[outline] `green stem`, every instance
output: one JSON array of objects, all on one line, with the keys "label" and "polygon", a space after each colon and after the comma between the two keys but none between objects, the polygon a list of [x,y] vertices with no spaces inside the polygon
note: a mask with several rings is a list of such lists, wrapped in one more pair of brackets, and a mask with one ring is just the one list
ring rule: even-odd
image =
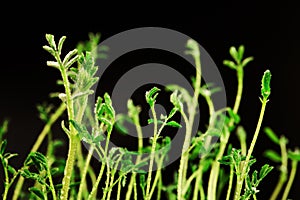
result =
[{"label": "green stem", "polygon": [[240,66],[238,66],[237,71],[238,84],[237,93],[234,106],[233,111],[236,115],[238,113],[238,109],[239,109],[242,96],[243,88],[243,82],[244,72],[242,67]]},{"label": "green stem", "polygon": [[94,145],[92,145],[87,156],[84,167],[83,168],[81,176],[81,180],[77,196],[77,200],[81,200],[82,196],[82,194],[86,180],[86,176],[88,171],[89,166],[94,150]]},{"label": "green stem", "polygon": [[[209,180],[208,193],[207,191],[208,196],[208,200],[216,200],[216,191],[218,179],[218,175],[220,167],[220,163],[217,161],[222,158],[230,136],[230,132],[226,134],[223,140],[220,145],[220,149],[218,154],[212,166],[210,175]],[[242,96],[243,88],[243,80],[244,74],[243,67],[239,65],[237,68],[237,73],[238,85],[236,97],[235,102],[233,109],[233,111],[236,115],[238,113],[238,109],[239,109]],[[232,118],[229,123],[229,126],[233,125],[234,122]],[[222,140],[222,135],[221,138]]]},{"label": "green stem", "polygon": [[185,164],[186,163],[188,162],[188,153],[187,151],[190,144],[191,131],[190,129],[192,128],[189,123],[189,121],[184,113],[182,113],[186,126],[186,133],[182,151],[181,153],[181,157],[180,162],[178,173],[178,181],[177,192],[177,196],[178,200],[182,200],[184,199],[184,195],[183,188],[185,184],[186,181],[184,176]]},{"label": "green stem", "polygon": [[162,176],[160,176],[159,179],[159,181],[157,189],[157,198],[155,199],[160,200],[161,200],[161,193],[163,184],[162,180]]},{"label": "green stem", "polygon": [[230,167],[230,171],[229,182],[226,198],[226,200],[230,200],[230,196],[232,188],[233,183],[234,171],[234,167],[231,163]]},{"label": "green stem", "polygon": [[240,197],[241,192],[243,185],[244,179],[246,178],[248,165],[249,162],[252,154],[259,134],[263,119],[266,107],[268,100],[264,98],[262,101],[262,105],[260,114],[256,129],[251,143],[245,160],[243,164],[242,170],[241,173],[239,180],[237,180],[237,183],[235,191],[234,200],[238,200]]},{"label": "green stem", "polygon": [[78,139],[76,135],[72,134],[69,139],[70,141],[69,147],[68,156],[66,163],[65,172],[64,170],[64,175],[62,183],[62,187],[60,199],[63,200],[67,200],[68,198],[68,190],[69,192],[71,178],[76,155],[78,142]]},{"label": "green stem", "polygon": [[[139,155],[137,156],[136,163],[137,164],[139,163],[141,158],[140,154],[142,154],[143,142],[143,136],[141,127],[139,121],[139,115],[135,115],[137,116],[133,116],[133,121],[135,125],[138,137],[138,149]],[[130,180],[126,194],[126,200],[130,200],[131,195],[134,184],[136,188],[136,174],[134,171],[131,176]]]},{"label": "green stem", "polygon": [[220,160],[223,156],[224,153],[229,139],[230,134],[229,130],[225,128],[224,136],[221,136],[220,148],[215,160],[213,161],[209,178],[207,195],[207,199],[210,200],[214,200],[216,199],[216,195],[217,185],[220,168],[220,162],[217,160]]},{"label": "green stem", "polygon": [[[76,134],[77,134],[77,132],[74,127],[70,124],[69,125],[70,134],[69,137],[69,148],[68,155],[65,168],[64,175],[62,183],[61,198],[61,200],[67,200],[68,198],[69,187],[72,174],[76,155],[78,142]],[[67,70],[64,66],[61,60],[58,52],[55,52],[55,56],[58,63],[64,85],[66,98],[66,102],[65,102],[67,106],[68,118],[70,120],[74,120],[74,103],[72,97],[70,83],[68,79]]]},{"label": "green stem", "polygon": [[157,169],[156,173],[153,183],[150,193],[149,198],[150,200],[155,190],[157,184],[158,184],[158,188],[160,187],[158,181],[159,183],[159,181],[161,177],[161,168],[163,163],[164,157],[165,156],[161,156],[161,159],[160,157],[158,164],[157,162],[158,167],[158,171]]},{"label": "green stem", "polygon": [[2,159],[2,156],[1,159],[4,171],[5,179],[4,188],[5,186],[3,196],[3,200],[7,199],[8,192],[10,184],[9,183],[9,178],[7,168],[4,164],[4,163]]},{"label": "green stem", "polygon": [[254,200],[257,200],[256,194],[254,194],[253,197]]},{"label": "green stem", "polygon": [[92,199],[96,198],[96,197],[98,186],[101,180],[105,167],[105,163],[103,162],[101,166],[99,174],[94,185],[93,186],[92,190],[88,197],[88,200],[92,200]]},{"label": "green stem", "polygon": [[286,200],[288,197],[288,195],[292,186],[294,180],[296,175],[298,162],[297,160],[292,160],[292,166],[290,174],[288,181],[288,182],[284,191],[282,198],[282,200]]},{"label": "green stem", "polygon": [[177,198],[179,200],[183,200],[184,198],[183,187],[186,181],[186,177],[188,165],[188,151],[190,144],[192,134],[192,130],[194,122],[195,115],[196,113],[196,109],[198,105],[198,98],[200,93],[201,83],[201,79],[202,73],[201,68],[200,53],[199,51],[199,55],[195,54],[194,55],[192,54],[195,61],[196,71],[196,77],[194,87],[195,89],[192,100],[191,105],[186,105],[188,106],[189,120],[185,115],[183,110],[181,113],[185,121],[186,127],[186,133],[184,142],[181,154],[181,156],[178,174]]},{"label": "green stem", "polygon": [[121,192],[121,180],[118,181],[117,194],[117,200],[120,200]]},{"label": "green stem", "polygon": [[[39,148],[44,140],[46,136],[49,132],[52,126],[64,112],[66,108],[66,104],[64,103],[62,103],[56,111],[50,116],[49,121],[48,121],[39,135],[35,143],[30,151],[31,152],[36,152]],[[12,199],[13,200],[17,200],[21,192],[22,187],[24,182],[24,179],[21,175],[18,179],[14,192]]]},{"label": "green stem", "polygon": [[55,188],[53,183],[52,174],[51,176],[51,172],[49,169],[47,170],[49,182],[50,184],[50,188],[52,195],[52,199],[55,200],[57,199],[56,196]]},{"label": "green stem", "polygon": [[137,185],[135,181],[134,184],[134,189],[133,187],[134,193],[134,200],[138,200],[137,195],[138,197],[137,190]]},{"label": "green stem", "polygon": [[278,199],[278,196],[283,186],[287,179],[288,174],[287,172],[288,162],[288,158],[287,154],[285,138],[284,140],[280,139],[279,142],[281,150],[281,162],[282,162],[281,166],[280,170],[281,168],[280,176],[277,184],[270,198],[270,200],[274,200]]},{"label": "green stem", "polygon": [[154,123],[154,128],[152,144],[150,155],[149,167],[148,170],[147,183],[145,197],[146,200],[150,200],[150,189],[151,185],[152,173],[154,161],[155,156],[156,144],[158,137],[158,131],[156,111],[155,110],[153,105],[151,108],[151,109],[153,117]]},{"label": "green stem", "polygon": [[202,185],[202,180],[203,170],[203,166],[204,165],[200,164],[198,169],[196,173],[195,172],[196,176],[195,185],[193,193],[193,200],[198,200],[199,187]]},{"label": "green stem", "polygon": [[[88,200],[90,200],[96,196],[98,187],[102,177],[104,170],[106,164],[107,166],[107,174],[109,175],[110,171],[109,172],[110,168],[107,162],[108,162],[107,156],[108,154],[108,147],[111,134],[111,131],[108,131],[107,134],[106,142],[104,151],[102,161],[102,165],[98,176],[96,182],[93,186],[92,190],[88,198]],[[108,184],[107,180],[106,179],[106,184],[107,186]],[[109,178],[109,176],[108,175],[107,179]],[[105,191],[104,189],[104,193],[105,195]],[[102,124],[101,125],[102,127]]]}]

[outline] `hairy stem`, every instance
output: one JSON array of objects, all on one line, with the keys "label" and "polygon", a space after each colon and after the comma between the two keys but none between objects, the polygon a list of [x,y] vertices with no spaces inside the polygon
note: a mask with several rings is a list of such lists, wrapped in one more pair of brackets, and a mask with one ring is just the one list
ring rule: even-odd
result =
[{"label": "hairy stem", "polygon": [[[200,189],[198,188],[201,187],[202,187],[202,180],[203,170],[203,166],[204,165],[200,164],[198,169],[195,174],[196,174],[195,187],[194,186],[193,196],[193,200],[198,200],[198,194]],[[202,200],[202,197],[201,198]]]},{"label": "hairy stem", "polygon": [[[138,149],[139,155],[137,156],[136,163],[137,165],[140,161],[142,152],[143,144],[143,136],[142,131],[139,120],[139,116],[137,115],[133,117],[133,119],[136,129],[138,137]],[[135,186],[136,188],[136,174],[134,171],[131,176],[130,180],[126,194],[126,200],[130,200],[131,195],[133,187]]]},{"label": "hairy stem", "polygon": [[182,115],[185,121],[186,127],[186,133],[182,151],[181,156],[179,168],[178,173],[178,181],[177,192],[177,196],[178,200],[183,200],[184,198],[184,194],[183,189],[186,181],[186,177],[184,177],[185,163],[189,162],[188,161],[188,154],[187,150],[189,146],[190,143],[191,127],[189,124],[189,122],[185,114],[183,112],[183,115]]},{"label": "hairy stem", "polygon": [[88,200],[92,200],[92,199],[96,198],[96,197],[98,186],[101,180],[102,176],[104,172],[105,167],[105,163],[103,162],[101,166],[99,174],[94,185],[93,186],[92,190],[88,197]]},{"label": "hairy stem", "polygon": [[298,162],[297,160],[293,160],[292,162],[292,166],[290,174],[288,181],[288,182],[284,191],[282,198],[282,200],[286,200],[288,197],[288,195],[292,186],[294,180],[296,175]]},{"label": "hairy stem", "polygon": [[[64,112],[66,108],[66,104],[64,103],[62,103],[56,111],[50,116],[49,120],[45,125],[43,129],[39,135],[30,152],[36,152],[39,148],[44,140],[46,136],[49,132],[52,126]],[[21,175],[18,179],[14,192],[12,199],[13,200],[17,200],[21,192],[24,181],[24,179]]]},{"label": "hairy stem", "polygon": [[148,170],[147,183],[145,195],[145,199],[148,200],[150,200],[150,191],[152,175],[153,166],[154,162],[156,146],[157,141],[158,137],[158,131],[157,133],[158,125],[156,113],[154,106],[152,106],[151,109],[153,117],[154,123],[154,128],[152,144],[150,155],[149,168]]},{"label": "hairy stem", "polygon": [[281,167],[280,176],[277,184],[270,198],[270,200],[274,200],[278,199],[278,196],[283,186],[287,179],[288,174],[287,170],[288,164],[288,158],[287,154],[286,145],[285,141],[281,140],[279,140],[279,142],[281,150],[281,163],[282,161]]},{"label": "hairy stem", "polygon": [[66,163],[65,172],[64,170],[64,175],[62,183],[61,197],[59,198],[62,200],[67,200],[68,198],[68,192],[70,188],[70,183],[73,170],[73,168],[76,156],[78,141],[78,139],[76,135],[70,135],[69,141],[70,140],[69,146],[68,157]]},{"label": "hairy stem", "polygon": [[227,191],[226,200],[230,200],[230,197],[233,183],[234,171],[234,167],[231,163],[230,168],[229,183]]},{"label": "hairy stem", "polygon": [[117,192],[117,200],[120,200],[121,192],[121,180],[118,181]]},{"label": "hairy stem", "polygon": [[266,105],[268,100],[265,97],[262,101],[262,105],[260,114],[259,118],[254,135],[248,151],[245,161],[244,161],[240,177],[237,181],[237,183],[234,196],[234,200],[238,200],[240,197],[241,192],[243,185],[244,180],[245,180],[247,173],[248,164],[250,160],[252,154],[258,137],[262,123],[265,111]]},{"label": "hairy stem", "polygon": [[90,148],[85,162],[81,176],[81,180],[77,196],[77,200],[81,200],[82,194],[84,187],[84,182],[86,182],[86,177],[88,170],[89,166],[94,150],[94,145],[92,145],[91,148]]},{"label": "hairy stem", "polygon": [[[220,163],[217,161],[222,158],[230,136],[230,133],[227,133],[220,145],[220,149],[216,158],[212,166],[210,175],[209,180],[208,193],[207,191],[208,196],[208,200],[216,200],[216,191],[218,179],[218,175],[220,168]],[[243,88],[243,80],[244,72],[242,66],[238,66],[237,69],[238,88],[237,91],[235,102],[233,109],[233,111],[236,115],[238,112],[242,96]],[[229,125],[233,125],[234,121],[230,119]],[[222,140],[222,135],[221,138]]]}]

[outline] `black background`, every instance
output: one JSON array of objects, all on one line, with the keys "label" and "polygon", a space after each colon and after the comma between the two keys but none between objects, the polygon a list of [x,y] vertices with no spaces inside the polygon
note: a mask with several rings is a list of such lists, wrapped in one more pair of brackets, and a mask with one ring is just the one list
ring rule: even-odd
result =
[{"label": "black background", "polygon": [[[46,42],[44,37],[45,33],[52,33],[58,38],[63,35],[67,36],[65,47],[70,50],[80,41],[86,40],[88,32],[100,32],[103,40],[117,33],[133,28],[148,26],[155,26],[173,29],[183,33],[195,39],[206,49],[217,65],[223,77],[228,98],[228,105],[233,105],[236,91],[236,77],[234,71],[222,66],[222,61],[229,58],[228,50],[230,46],[244,44],[247,56],[254,56],[255,60],[245,69],[245,77],[244,94],[240,108],[241,122],[248,133],[248,143],[253,134],[256,126],[261,104],[259,100],[261,76],[266,69],[270,69],[273,75],[272,80],[272,91],[264,119],[263,126],[270,126],[277,133],[286,135],[289,140],[289,148],[299,147],[300,135],[298,126],[299,100],[299,47],[300,43],[298,27],[300,23],[299,12],[299,7],[292,5],[286,5],[275,3],[265,5],[255,2],[240,4],[232,2],[211,4],[173,3],[165,7],[160,4],[153,4],[149,2],[142,5],[136,4],[128,8],[117,3],[113,6],[88,4],[78,5],[75,9],[67,8],[60,8],[58,4],[43,6],[39,9],[28,10],[19,5],[18,9],[8,8],[9,12],[1,15],[0,92],[0,119],[9,118],[10,122],[8,138],[8,149],[20,155],[12,162],[18,166],[26,156],[43,125],[39,119],[36,109],[36,104],[49,100],[48,94],[59,89],[54,82],[60,77],[57,71],[46,66],[46,61],[51,57],[41,48]],[[258,160],[257,169],[261,163],[268,162],[262,155],[263,151],[273,147],[278,150],[262,133],[257,143],[254,155]],[[276,183],[278,171],[274,170],[269,178],[261,186],[261,190],[271,193]],[[300,183],[300,174],[298,172],[290,197],[294,199],[298,197],[297,187]],[[257,196],[263,199],[267,197]]]}]

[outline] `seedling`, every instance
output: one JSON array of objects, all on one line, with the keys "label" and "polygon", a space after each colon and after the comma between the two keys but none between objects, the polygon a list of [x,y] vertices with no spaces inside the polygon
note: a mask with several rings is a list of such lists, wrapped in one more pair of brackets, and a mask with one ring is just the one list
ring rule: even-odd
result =
[{"label": "seedling", "polygon": [[[199,45],[193,40],[188,40],[186,53],[194,59],[196,68],[196,74],[193,80],[194,93],[190,94],[186,89],[178,85],[169,85],[165,88],[154,87],[145,93],[145,100],[150,108],[151,116],[147,122],[153,125],[153,134],[148,143],[144,143],[143,134],[140,122],[140,113],[143,108],[129,99],[127,104],[128,114],[116,113],[111,97],[108,93],[98,97],[94,109],[89,108],[88,97],[95,92],[92,88],[98,81],[96,74],[98,68],[95,64],[95,59],[104,59],[108,47],[97,47],[100,39],[100,34],[89,34],[90,40],[84,43],[80,42],[76,48],[63,56],[63,48],[66,37],[62,37],[56,42],[53,35],[47,33],[46,37],[47,45],[42,47],[54,58],[46,64],[56,69],[61,75],[61,79],[57,83],[63,86],[64,90],[50,96],[61,98],[61,106],[40,104],[37,108],[45,125],[20,169],[16,169],[9,163],[17,154],[7,152],[7,141],[5,137],[8,127],[8,121],[4,121],[0,128],[0,159],[4,176],[2,196],[4,200],[9,199],[11,194],[13,200],[22,199],[59,199],[63,200],[72,199],[100,199],[104,200],[117,199],[135,200],[166,199],[174,200],[199,199],[206,199],[210,200],[223,199],[222,194],[226,186],[226,200],[232,199],[237,200],[257,199],[258,194],[266,192],[259,184],[268,178],[268,174],[272,173],[274,167],[267,163],[260,167],[255,164],[256,160],[252,155],[262,127],[265,110],[271,94],[271,72],[267,69],[262,77],[260,100],[262,104],[256,128],[253,134],[248,135],[240,123],[243,114],[238,112],[243,95],[243,88],[244,68],[252,61],[253,57],[244,58],[245,50],[244,46],[228,49],[233,60],[225,60],[223,64],[237,73],[237,92],[234,105],[216,110],[211,97],[220,90],[211,83],[203,84]],[[297,172],[297,165],[300,160],[299,150],[287,150],[288,139],[284,136],[279,137],[269,128],[264,128],[265,132],[274,143],[279,146],[281,151],[280,156],[275,150],[266,150],[264,155],[269,158],[271,162],[280,163],[280,174],[278,182],[269,199],[287,199]],[[174,176],[173,182],[167,184],[164,179],[167,174],[164,170],[164,165],[172,145],[171,138],[161,133],[168,127],[179,129],[185,128],[183,147],[178,147],[181,151],[178,169],[173,172]],[[124,121],[132,123],[135,127],[138,138],[137,151],[130,151],[124,147],[109,148],[110,139],[114,129],[127,131]],[[193,126],[198,105],[199,98],[204,98],[207,103],[210,117],[207,126],[207,130],[193,134]],[[170,112],[164,115],[158,116],[156,110],[156,102],[160,92],[165,89],[172,92],[169,100],[173,106]],[[52,127],[58,119],[61,123],[61,128],[67,136],[68,141],[55,140]],[[56,154],[56,148],[63,145],[69,150],[66,158],[59,158]],[[240,143],[240,147],[232,146],[230,139],[235,131]],[[211,149],[210,144],[212,136],[220,137],[219,142]],[[40,146],[47,137],[47,152],[40,152]],[[184,126],[175,120],[173,116],[178,115],[182,116]],[[90,147],[87,152],[83,151],[83,142]],[[62,116],[64,112],[68,113],[65,120]],[[25,188],[24,181],[28,182],[29,188]],[[292,170],[288,171],[289,160]],[[250,135],[251,143],[246,142]],[[225,169],[229,167],[229,174]],[[206,182],[204,176],[209,177]],[[92,161],[97,163],[96,168]],[[88,119],[89,125],[85,124]]]}]

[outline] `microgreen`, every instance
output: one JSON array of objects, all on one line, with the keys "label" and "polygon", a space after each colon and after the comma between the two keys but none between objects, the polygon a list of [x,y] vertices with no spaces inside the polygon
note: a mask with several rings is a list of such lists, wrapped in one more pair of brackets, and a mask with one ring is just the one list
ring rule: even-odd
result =
[{"label": "microgreen", "polygon": [[[13,166],[11,160],[18,154],[8,152],[9,143],[5,136],[8,128],[8,120],[4,121],[0,127],[0,157],[3,173],[3,189],[2,196],[4,200],[8,199],[11,191],[13,200],[21,198],[30,199],[70,199],[87,200],[98,199],[107,200],[114,199],[139,200],[161,199],[182,200],[191,199],[195,200],[202,199],[214,200],[223,199],[222,194],[226,194],[226,199],[245,200],[252,198],[256,199],[265,189],[260,187],[261,182],[267,180],[274,167],[268,163],[279,164],[280,173],[276,187],[270,196],[270,200],[277,199],[282,195],[282,199],[287,199],[295,178],[300,157],[300,151],[296,148],[292,150],[288,148],[288,139],[283,135],[278,136],[270,127],[265,127],[264,131],[269,139],[281,150],[279,154],[276,149],[266,149],[263,155],[268,158],[267,163],[261,167],[257,166],[256,159],[253,155],[261,130],[266,107],[271,93],[271,70],[266,70],[262,76],[260,92],[262,106],[254,134],[248,134],[242,124],[246,122],[239,110],[243,95],[244,69],[254,58],[245,56],[246,52],[244,45],[229,48],[229,54],[232,60],[224,60],[222,64],[236,72],[237,80],[237,90],[234,104],[217,110],[211,97],[221,89],[212,83],[202,83],[200,49],[196,41],[188,39],[185,53],[194,59],[196,68],[196,76],[192,78],[193,94],[179,85],[167,85],[165,89],[171,92],[169,100],[172,106],[168,113],[158,116],[156,110],[156,104],[162,88],[154,87],[145,93],[145,98],[151,113],[148,122],[154,131],[147,144],[143,135],[140,115],[143,108],[130,99],[126,102],[128,113],[117,113],[113,105],[113,101],[108,93],[98,96],[93,109],[88,104],[88,99],[93,92],[93,86],[98,82],[96,60],[106,58],[105,53],[109,47],[99,46],[100,34],[89,33],[89,41],[79,42],[76,48],[68,52],[64,52],[64,48],[67,38],[63,35],[56,43],[54,35],[46,34],[45,38],[47,43],[43,48],[52,56],[54,60],[46,61],[47,65],[58,70],[62,78],[56,82],[65,90],[50,95],[61,98],[61,103],[58,107],[50,103],[42,103],[37,106],[38,116],[45,125],[23,163],[19,169]],[[185,130],[183,145],[173,147],[180,149],[181,155],[177,168],[173,173],[173,182],[166,184],[165,179],[171,180],[164,167],[164,163],[169,159],[169,152],[173,146],[171,136],[166,136],[162,133],[166,128],[181,129]],[[130,151],[124,147],[108,147],[115,130],[128,133],[125,121],[134,125],[137,137],[137,151]],[[200,98],[204,98],[209,110],[209,121],[205,130],[193,130],[196,115],[199,108],[198,102]],[[61,128],[66,134],[68,140],[66,144],[60,139],[55,139],[54,126],[57,120],[61,120]],[[66,158],[57,155],[60,147],[67,147],[68,151]],[[239,147],[234,146],[230,141],[234,131],[239,143]],[[220,140],[212,148],[210,144],[215,136]],[[174,119],[176,115],[180,115],[183,120],[178,122]],[[83,144],[89,147],[87,152],[82,150]],[[25,180],[29,185],[26,189],[22,188]],[[39,147],[43,144],[47,145],[46,151]],[[248,136],[252,136],[251,143],[247,143]],[[66,111],[67,119],[61,119]],[[98,160],[93,163],[93,154]],[[227,192],[223,191],[228,184]],[[125,133],[121,137],[128,137]]]}]

